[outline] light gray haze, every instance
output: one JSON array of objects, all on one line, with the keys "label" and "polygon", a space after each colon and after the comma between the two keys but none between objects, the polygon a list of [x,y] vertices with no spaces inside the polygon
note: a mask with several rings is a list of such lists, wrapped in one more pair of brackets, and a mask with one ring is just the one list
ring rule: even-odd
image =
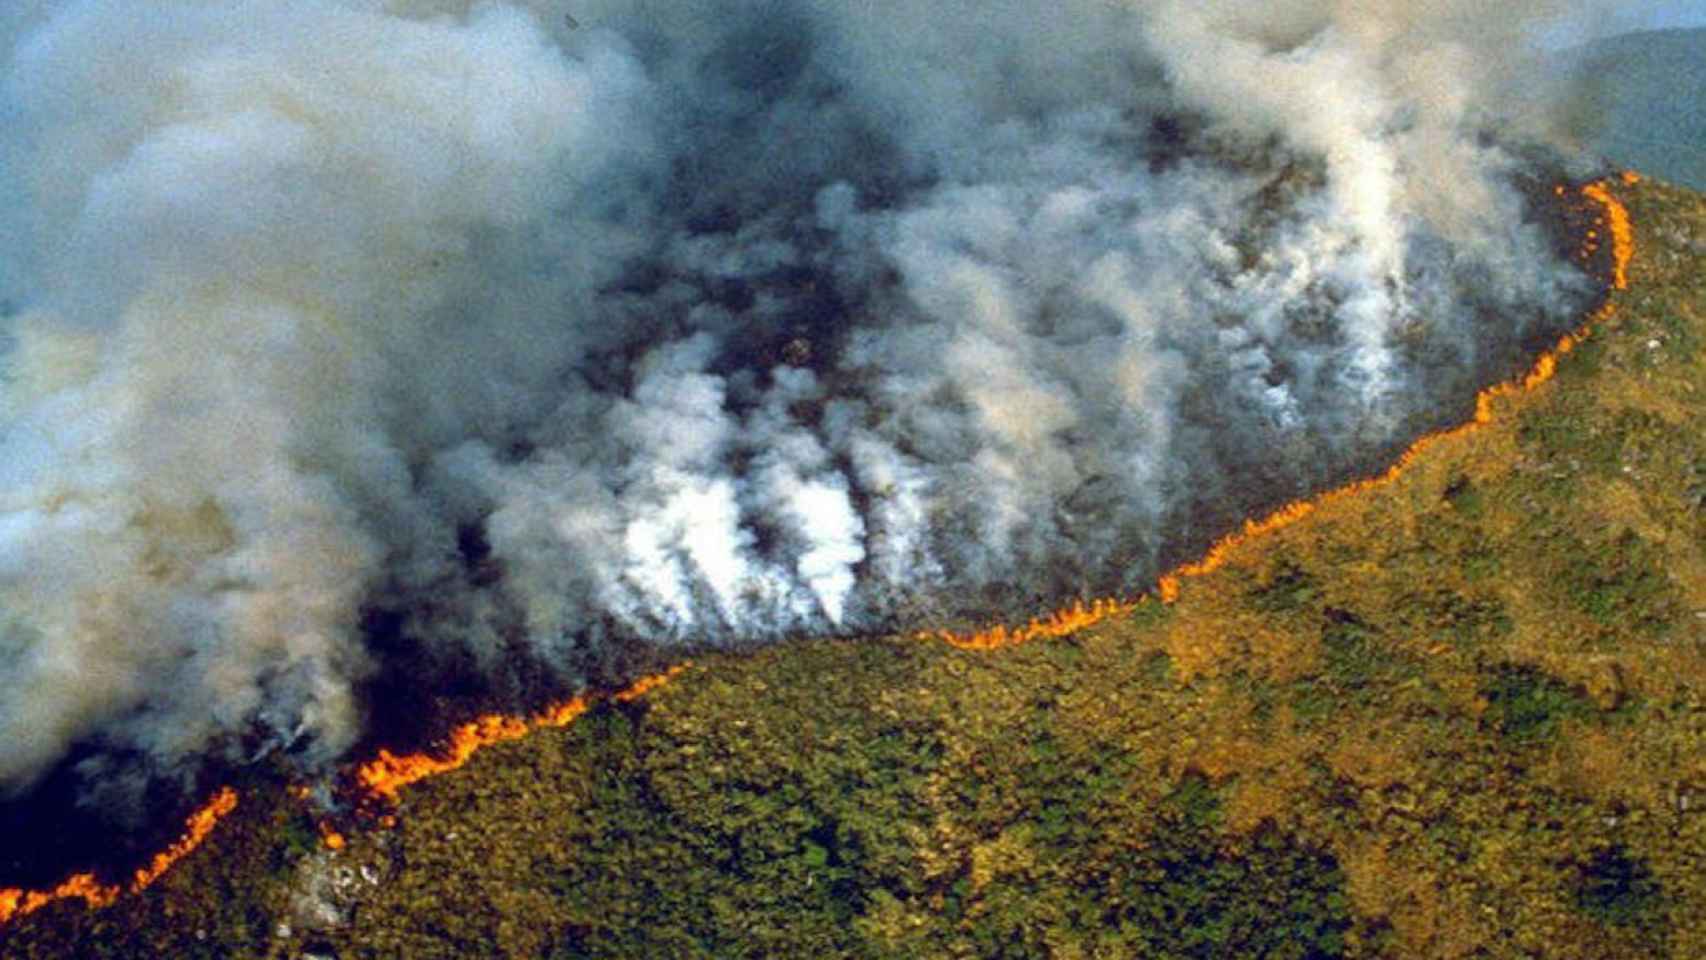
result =
[{"label": "light gray haze", "polygon": [[0,277],[12,311],[0,334],[0,788],[21,791],[78,745],[91,783],[135,782],[284,747],[310,768],[338,758],[364,729],[363,684],[392,674],[424,688],[466,673],[500,693],[543,671],[566,688],[618,676],[631,654],[1026,615],[1074,596],[1137,589],[1243,514],[1363,470],[1419,430],[1463,414],[1477,386],[1516,369],[1526,348],[1578,321],[1591,287],[1526,213],[1523,189],[1549,199],[1547,92],[1507,68],[1540,26],[1587,3],[1021,0],[582,0],[561,4],[347,0],[76,0],[24,3],[1,15]]}]

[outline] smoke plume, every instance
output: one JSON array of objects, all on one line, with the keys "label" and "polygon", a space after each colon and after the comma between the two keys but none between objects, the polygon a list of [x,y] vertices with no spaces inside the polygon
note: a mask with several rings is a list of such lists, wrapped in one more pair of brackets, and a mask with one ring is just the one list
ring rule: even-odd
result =
[{"label": "smoke plume", "polygon": [[4,18],[0,362],[0,786],[18,792],[77,748],[89,778],[169,776],[212,756],[240,762],[284,747],[310,768],[336,758],[360,735],[368,708],[355,692],[393,672],[475,676],[497,691],[541,671],[568,689],[609,675],[629,652],[734,645],[1034,612],[1068,598],[1139,588],[1239,515],[1345,477],[1461,408],[1535,341],[1576,319],[1588,292],[1524,205],[1545,120],[1501,65],[1546,21],[1583,3],[1019,0],[489,3],[359,0],[68,0],[20,4]]}]

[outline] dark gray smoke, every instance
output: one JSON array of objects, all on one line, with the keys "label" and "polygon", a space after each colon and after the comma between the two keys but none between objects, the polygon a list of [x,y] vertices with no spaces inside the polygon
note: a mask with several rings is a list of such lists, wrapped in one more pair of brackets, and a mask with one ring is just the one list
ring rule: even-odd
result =
[{"label": "dark gray smoke", "polygon": [[344,0],[72,0],[23,4],[9,14],[3,96],[4,393],[0,395],[0,785],[22,789],[75,745],[167,772],[197,758],[290,746],[310,764],[337,757],[362,731],[355,689],[386,664],[451,665],[493,678],[543,668],[572,688],[625,648],[718,645],[920,626],[1141,586],[1240,512],[1345,475],[1467,401],[1477,383],[1506,372],[1520,343],[1571,322],[1587,286],[1525,217],[1512,141],[1538,120],[1502,117],[1503,57],[1572,3],[962,1],[483,3]]}]

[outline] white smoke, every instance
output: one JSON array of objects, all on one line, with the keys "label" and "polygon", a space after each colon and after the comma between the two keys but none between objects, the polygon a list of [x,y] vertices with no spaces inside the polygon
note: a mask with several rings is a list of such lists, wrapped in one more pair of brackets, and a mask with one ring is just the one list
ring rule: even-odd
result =
[{"label": "white smoke", "polygon": [[3,94],[5,347],[0,428],[0,784],[21,790],[76,743],[160,773],[214,752],[235,758],[288,744],[310,765],[337,757],[360,733],[364,708],[352,691],[379,670],[475,670],[495,683],[541,666],[575,687],[632,651],[916,626],[1140,586],[1238,513],[1343,477],[1449,412],[1515,360],[1519,342],[1569,323],[1586,287],[1527,218],[1514,180],[1528,165],[1493,135],[1505,84],[1497,59],[1571,4],[1153,2],[590,2],[556,5],[342,0],[69,0],[26,5],[10,16]]}]

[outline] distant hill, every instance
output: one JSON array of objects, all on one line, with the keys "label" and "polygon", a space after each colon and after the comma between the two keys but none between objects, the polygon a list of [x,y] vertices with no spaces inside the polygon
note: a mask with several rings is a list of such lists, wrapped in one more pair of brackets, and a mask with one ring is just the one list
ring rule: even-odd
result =
[{"label": "distant hill", "polygon": [[1593,42],[1562,54],[1574,78],[1575,94],[1570,126],[1585,146],[1618,163],[1639,169],[1657,177],[1697,189],[1706,189],[1706,28],[1630,33]]}]

